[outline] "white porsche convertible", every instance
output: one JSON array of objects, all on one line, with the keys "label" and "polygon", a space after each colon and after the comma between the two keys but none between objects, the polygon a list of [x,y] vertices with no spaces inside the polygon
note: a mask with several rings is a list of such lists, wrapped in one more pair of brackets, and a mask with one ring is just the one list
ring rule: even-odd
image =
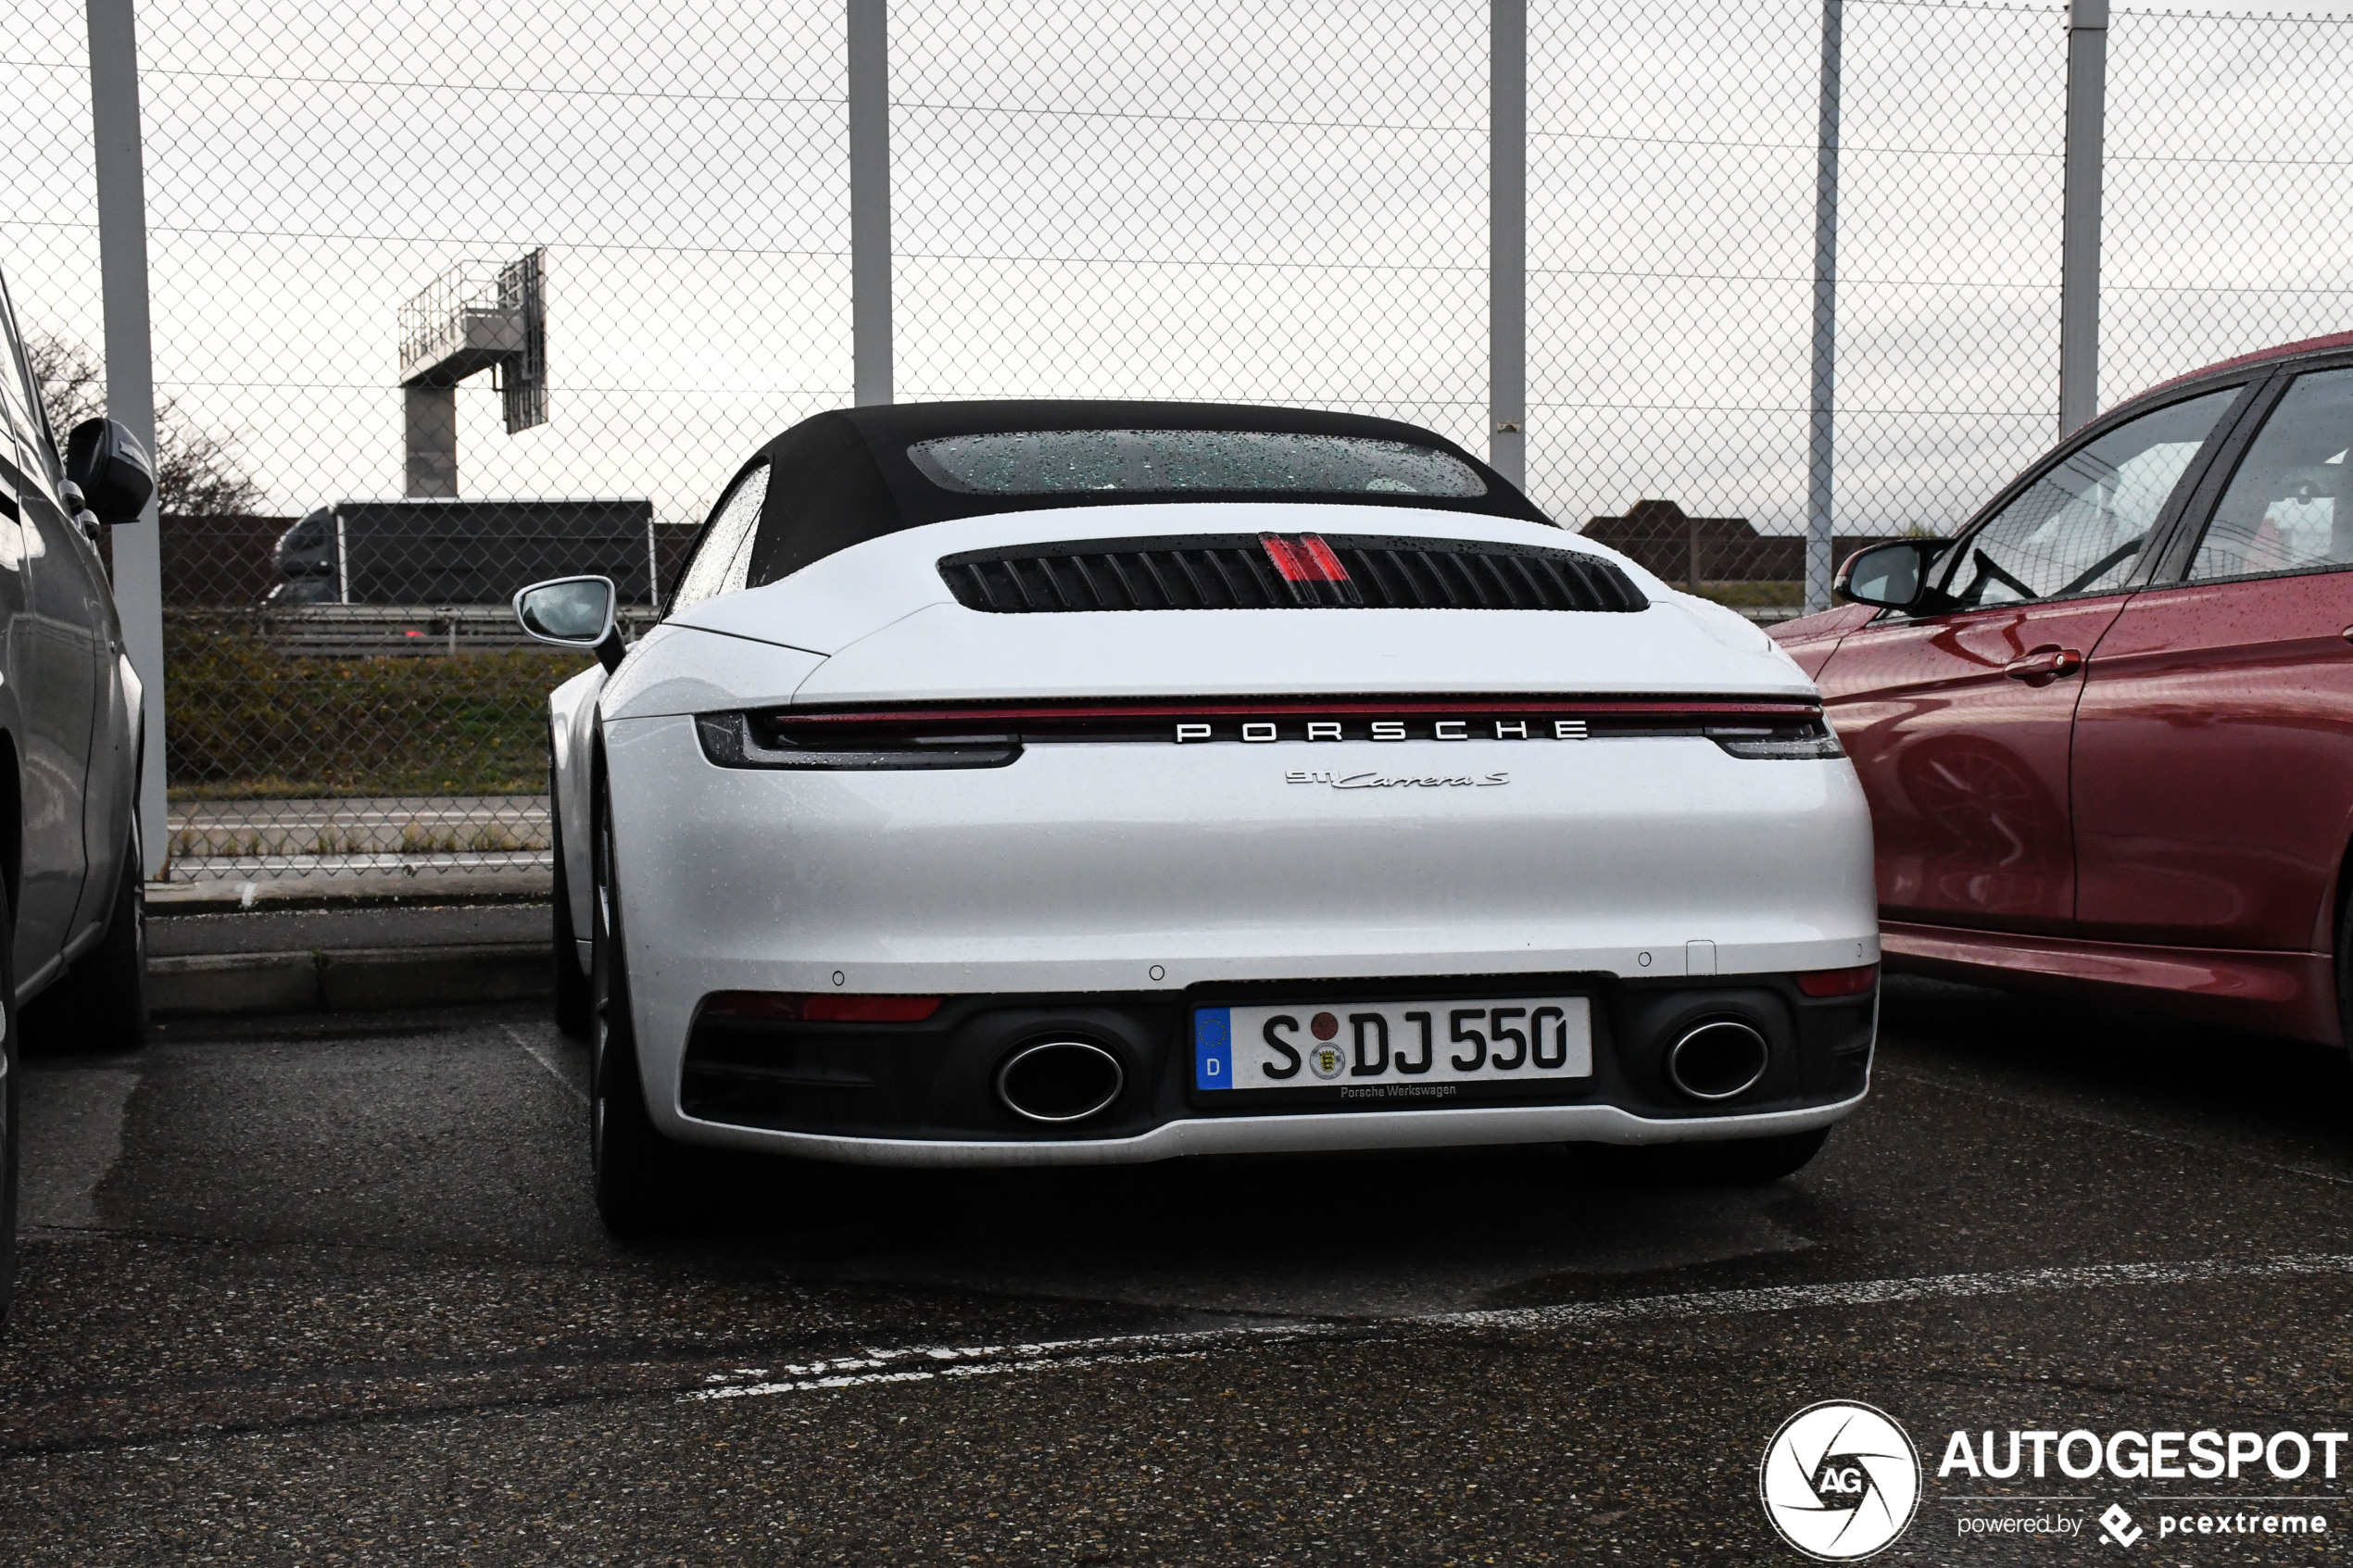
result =
[{"label": "white porsche convertible", "polygon": [[560,1014],[593,1039],[595,1185],[609,1223],[641,1230],[673,1214],[687,1145],[851,1161],[934,1166],[1141,1161],[1177,1155],[1542,1142],[1661,1146],[1714,1178],[1761,1181],[1794,1171],[1865,1094],[1875,1029],[1879,952],[1867,806],[1808,679],[1755,627],[1553,525],[1509,483],[1453,445],[1415,426],[1342,414],[1186,404],[1000,401],[870,408],[817,415],[762,447],[727,486],[659,624],[624,650],[603,578],[535,584],[515,598],[526,631],[600,658],[551,696]]}]

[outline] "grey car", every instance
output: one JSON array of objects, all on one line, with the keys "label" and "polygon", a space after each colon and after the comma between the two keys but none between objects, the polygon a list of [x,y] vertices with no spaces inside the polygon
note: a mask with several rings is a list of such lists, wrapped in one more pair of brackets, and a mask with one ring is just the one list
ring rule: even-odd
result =
[{"label": "grey car", "polygon": [[128,659],[98,543],[103,527],[136,521],[154,488],[153,463],[120,424],[95,419],[74,428],[61,449],[46,420],[3,280],[0,283],[0,1323],[5,1323],[15,1275],[23,1010],[39,996],[41,1027],[72,1047],[112,1050],[138,1044],[145,1031],[143,864],[137,832],[142,689]]}]

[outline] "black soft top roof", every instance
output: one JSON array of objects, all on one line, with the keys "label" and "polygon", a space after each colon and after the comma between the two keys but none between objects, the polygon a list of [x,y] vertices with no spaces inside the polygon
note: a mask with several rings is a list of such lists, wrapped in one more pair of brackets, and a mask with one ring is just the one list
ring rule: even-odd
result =
[{"label": "black soft top roof", "polygon": [[1412,424],[1353,414],[1260,406],[1088,399],[913,403],[829,411],[803,420],[769,442],[746,469],[763,459],[774,465],[749,567],[749,584],[764,584],[853,545],[910,527],[976,515],[1073,507],[1150,503],[1155,493],[1132,490],[1011,495],[958,493],[931,483],[907,456],[911,445],[948,436],[1035,431],[1160,429],[1343,435],[1405,443],[1440,451],[1471,467],[1487,485],[1487,495],[1466,498],[1365,493],[1171,491],[1164,499],[1192,502],[1298,500],[1461,511],[1550,524],[1551,521],[1503,477],[1452,442]]}]

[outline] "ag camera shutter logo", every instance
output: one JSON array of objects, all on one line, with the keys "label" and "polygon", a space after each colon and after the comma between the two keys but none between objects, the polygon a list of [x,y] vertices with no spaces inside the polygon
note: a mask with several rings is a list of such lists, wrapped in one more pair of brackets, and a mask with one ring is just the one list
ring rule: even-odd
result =
[{"label": "ag camera shutter logo", "polygon": [[1759,1468],[1759,1490],[1767,1516],[1785,1542],[1807,1557],[1823,1562],[1851,1562],[1869,1557],[1896,1540],[1911,1524],[1919,1499],[1921,1471],[1917,1450],[1898,1423],[1874,1407],[1851,1401],[1824,1401],[1804,1409],[1785,1422],[1769,1441]]}]

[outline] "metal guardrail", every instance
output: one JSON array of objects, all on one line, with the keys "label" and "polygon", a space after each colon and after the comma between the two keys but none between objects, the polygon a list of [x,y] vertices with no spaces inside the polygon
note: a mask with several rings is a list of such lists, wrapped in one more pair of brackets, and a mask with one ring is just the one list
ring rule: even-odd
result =
[{"label": "metal guardrail", "polygon": [[218,800],[176,802],[170,808],[170,849],[174,881],[242,879],[407,870],[481,872],[544,870],[551,864],[547,798],[544,796]]},{"label": "metal guardrail", "polygon": [[[543,646],[523,634],[509,608],[504,605],[425,607],[319,605],[255,612],[254,621],[263,639],[288,653],[322,658],[438,655],[528,649]],[[657,620],[656,610],[647,607],[625,607],[617,613],[624,636],[633,641]]]}]

